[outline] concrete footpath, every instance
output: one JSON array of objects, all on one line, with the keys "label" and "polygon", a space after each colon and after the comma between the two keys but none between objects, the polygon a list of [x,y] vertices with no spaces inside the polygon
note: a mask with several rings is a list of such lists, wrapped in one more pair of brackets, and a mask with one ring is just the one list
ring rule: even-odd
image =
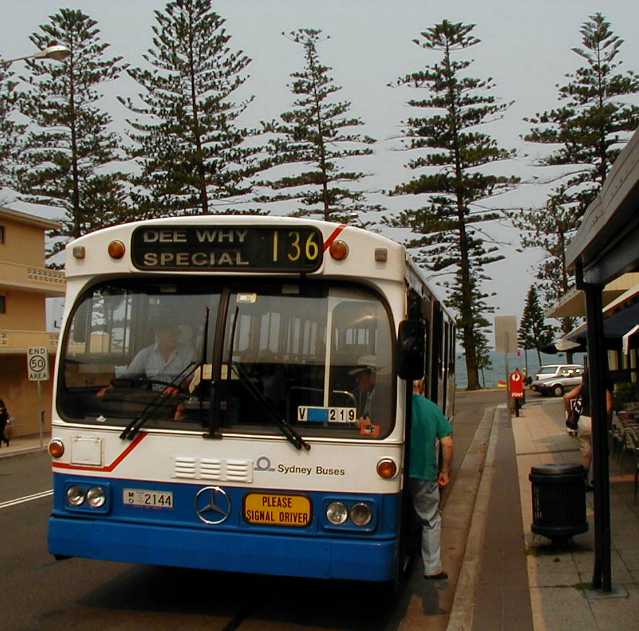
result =
[{"label": "concrete footpath", "polygon": [[17,455],[34,452],[47,450],[51,434],[47,433],[41,437],[37,434],[18,437],[10,439],[10,444],[8,447],[3,443],[0,449],[0,458],[4,458]]},{"label": "concrete footpath", "polygon": [[[577,536],[565,547],[554,546],[548,538],[531,533],[532,513],[531,484],[528,478],[531,467],[551,463],[580,463],[578,441],[565,432],[562,399],[546,399],[532,395],[517,417],[509,418],[504,404],[495,410],[487,453],[468,538],[464,564],[472,569],[472,579],[465,583],[466,594],[456,593],[448,630],[453,631],[503,631],[532,628],[536,631],[586,631],[597,630],[634,631],[639,628],[639,501],[633,502],[633,459],[611,458],[612,594],[591,590],[594,555],[593,498],[591,492],[586,495],[589,532]],[[473,557],[477,548],[482,551],[478,563]]]},{"label": "concrete footpath", "polygon": [[630,456],[621,462],[616,457],[610,460],[610,489],[613,593],[607,594],[591,589],[594,558],[594,534],[593,495],[587,493],[587,517],[590,528],[588,532],[574,537],[572,546],[566,549],[557,549],[544,537],[530,533],[532,518],[531,485],[528,478],[531,466],[549,463],[580,463],[577,440],[566,434],[561,400],[535,399],[525,406],[520,417],[512,420],[515,443],[524,529],[524,537],[533,620],[535,631],[574,629],[581,631],[600,630],[635,630],[639,628],[639,500],[635,504],[633,496],[634,478],[631,467],[634,463]]}]

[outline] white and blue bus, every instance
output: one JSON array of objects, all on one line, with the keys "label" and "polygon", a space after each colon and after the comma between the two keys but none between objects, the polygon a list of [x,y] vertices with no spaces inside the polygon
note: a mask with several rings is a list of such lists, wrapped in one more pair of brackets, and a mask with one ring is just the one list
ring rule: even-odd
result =
[{"label": "white and blue bus", "polygon": [[51,444],[55,498],[48,531],[49,551],[57,558],[78,557],[136,563],[291,576],[382,581],[397,580],[409,551],[409,504],[403,492],[408,449],[412,380],[425,375],[426,393],[452,420],[454,401],[454,328],[452,320],[402,246],[364,230],[328,222],[259,216],[198,216],[138,222],[100,230],[67,245],[65,321],[57,359]]}]

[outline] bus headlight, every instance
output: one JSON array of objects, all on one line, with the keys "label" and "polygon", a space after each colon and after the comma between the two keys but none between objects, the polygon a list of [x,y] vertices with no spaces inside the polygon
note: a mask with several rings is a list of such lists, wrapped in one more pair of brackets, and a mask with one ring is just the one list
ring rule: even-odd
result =
[{"label": "bus headlight", "polygon": [[85,493],[85,489],[79,486],[72,486],[68,488],[66,493],[67,501],[71,506],[78,506],[82,505],[85,500],[86,495]]},{"label": "bus headlight", "polygon": [[352,506],[350,513],[350,518],[353,523],[358,526],[366,526],[371,522],[372,518],[372,511],[370,506],[365,503],[361,502]]},{"label": "bus headlight", "polygon": [[106,496],[105,492],[103,488],[99,486],[88,489],[86,496],[86,498],[89,505],[94,508],[100,508],[105,504],[106,500]]},{"label": "bus headlight", "polygon": [[331,524],[336,525],[340,525],[345,523],[348,518],[348,510],[345,504],[338,501],[334,501],[329,504],[326,509],[326,515],[327,519]]}]

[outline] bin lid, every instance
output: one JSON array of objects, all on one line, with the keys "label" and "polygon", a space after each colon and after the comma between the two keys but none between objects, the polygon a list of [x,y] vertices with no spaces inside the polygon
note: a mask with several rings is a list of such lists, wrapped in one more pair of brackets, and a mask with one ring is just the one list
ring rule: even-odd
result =
[{"label": "bin lid", "polygon": [[550,463],[531,467],[531,474],[544,475],[580,474],[583,474],[584,470],[582,464],[570,463]]}]

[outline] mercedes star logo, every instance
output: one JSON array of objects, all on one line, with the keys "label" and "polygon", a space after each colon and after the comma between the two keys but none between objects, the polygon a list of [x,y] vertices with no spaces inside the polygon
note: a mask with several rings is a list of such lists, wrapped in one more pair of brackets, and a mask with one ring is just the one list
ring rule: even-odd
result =
[{"label": "mercedes star logo", "polygon": [[208,524],[219,524],[225,521],[229,516],[231,512],[231,500],[227,493],[220,487],[204,487],[198,491],[195,497],[195,507],[196,513],[200,520]]}]

